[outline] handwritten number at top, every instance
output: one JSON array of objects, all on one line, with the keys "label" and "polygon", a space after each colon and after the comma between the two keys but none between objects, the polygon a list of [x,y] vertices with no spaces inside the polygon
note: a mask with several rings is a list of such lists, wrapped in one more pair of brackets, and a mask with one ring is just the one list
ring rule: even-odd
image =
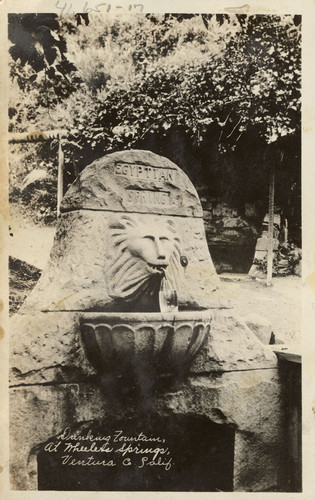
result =
[{"label": "handwritten number at top", "polygon": [[[82,9],[84,13],[93,13],[91,12],[99,13],[101,12],[100,7],[107,7],[101,10],[106,10],[107,14],[112,8],[117,9],[128,9],[128,11],[137,10],[142,13],[144,9],[144,5],[142,3],[136,4],[130,4],[126,7],[122,5],[113,5],[110,3],[105,2],[97,3],[94,7],[90,6],[88,0],[87,0],[84,5]],[[62,14],[73,12],[79,11],[72,9],[72,3],[63,2],[63,3],[57,0],[55,4],[56,8],[60,10]]]}]

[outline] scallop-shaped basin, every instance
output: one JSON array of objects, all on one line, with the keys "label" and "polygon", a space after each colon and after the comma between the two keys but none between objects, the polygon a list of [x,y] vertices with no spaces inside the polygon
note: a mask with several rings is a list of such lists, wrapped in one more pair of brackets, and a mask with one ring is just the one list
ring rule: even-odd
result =
[{"label": "scallop-shaped basin", "polygon": [[187,371],[193,360],[204,344],[210,332],[211,313],[207,310],[201,311],[186,311],[171,313],[86,313],[80,317],[80,329],[88,358],[96,370],[101,373],[112,371],[118,373],[142,372],[161,374],[169,374]]}]

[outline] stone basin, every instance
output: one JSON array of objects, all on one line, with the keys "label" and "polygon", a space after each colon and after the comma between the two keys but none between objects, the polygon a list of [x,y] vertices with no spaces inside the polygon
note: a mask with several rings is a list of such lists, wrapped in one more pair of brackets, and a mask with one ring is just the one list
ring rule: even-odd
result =
[{"label": "stone basin", "polygon": [[123,375],[139,374],[152,375],[182,374],[188,371],[192,361],[204,344],[209,334],[212,313],[208,310],[201,311],[184,311],[169,313],[84,313],[80,319],[80,325],[82,337],[86,350],[87,357],[98,372],[102,374],[110,372]]}]

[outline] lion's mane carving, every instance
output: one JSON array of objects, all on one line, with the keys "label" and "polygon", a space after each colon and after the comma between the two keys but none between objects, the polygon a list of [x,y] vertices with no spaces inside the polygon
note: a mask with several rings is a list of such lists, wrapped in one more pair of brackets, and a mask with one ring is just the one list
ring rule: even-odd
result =
[{"label": "lion's mane carving", "polygon": [[180,266],[180,241],[177,235],[172,221],[159,218],[154,219],[141,216],[122,215],[111,223],[109,227],[112,245],[113,259],[107,271],[108,294],[113,300],[113,310],[141,312],[142,311],[159,311],[158,297],[161,281],[164,276],[169,280],[173,288],[177,289],[178,283],[177,277]]}]

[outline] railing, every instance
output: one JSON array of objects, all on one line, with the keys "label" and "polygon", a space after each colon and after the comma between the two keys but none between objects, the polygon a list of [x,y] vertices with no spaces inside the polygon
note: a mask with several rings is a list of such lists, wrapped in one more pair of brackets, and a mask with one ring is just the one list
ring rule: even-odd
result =
[{"label": "railing", "polygon": [[60,206],[63,195],[63,183],[64,161],[64,156],[61,143],[62,138],[67,136],[69,132],[64,129],[56,129],[58,130],[41,131],[37,131],[21,133],[13,133],[9,134],[9,143],[18,143],[39,142],[51,140],[56,139],[58,140],[58,169],[57,192],[57,216],[60,212]]}]

